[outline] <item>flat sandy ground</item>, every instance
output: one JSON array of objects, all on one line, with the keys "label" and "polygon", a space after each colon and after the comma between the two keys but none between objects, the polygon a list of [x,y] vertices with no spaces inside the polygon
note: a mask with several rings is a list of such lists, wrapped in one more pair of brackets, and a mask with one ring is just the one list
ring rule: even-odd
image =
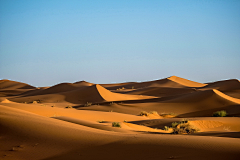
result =
[{"label": "flat sandy ground", "polygon": [[[240,84],[239,80],[234,79],[203,84],[178,77],[173,76],[168,78],[152,81],[138,83],[134,82],[114,84],[95,84],[83,81],[72,83],[62,83],[54,86],[37,88],[24,83],[7,80],[0,80],[0,159],[9,160],[33,160],[37,159],[46,160],[122,160],[130,159],[137,160],[152,160],[179,159],[186,160],[221,160],[240,160]],[[212,117],[213,113],[222,110],[227,111],[227,117]],[[113,121],[121,127],[116,127],[112,126]]]}]

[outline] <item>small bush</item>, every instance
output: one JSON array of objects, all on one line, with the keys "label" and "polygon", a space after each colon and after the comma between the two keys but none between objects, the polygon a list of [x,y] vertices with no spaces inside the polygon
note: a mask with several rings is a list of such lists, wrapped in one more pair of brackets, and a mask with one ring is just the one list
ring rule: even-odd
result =
[{"label": "small bush", "polygon": [[160,116],[165,117],[175,117],[176,115],[177,114],[170,112],[172,113],[161,113]]},{"label": "small bush", "polygon": [[31,102],[34,104],[41,103],[41,100],[35,100]]},{"label": "small bush", "polygon": [[117,127],[121,128],[121,126],[119,122],[112,122],[112,127]]},{"label": "small bush", "polygon": [[159,115],[157,111],[150,111],[150,114]]},{"label": "small bush", "polygon": [[222,110],[223,111],[218,111],[213,113],[213,117],[226,117],[227,115],[226,111]]},{"label": "small bush", "polygon": [[168,126],[164,126],[164,130],[167,131],[169,130],[169,127]]},{"label": "small bush", "polygon": [[66,106],[68,107],[64,107],[67,108],[72,108],[72,106]]},{"label": "small bush", "polygon": [[141,116],[148,116],[149,114],[149,113],[145,111],[140,111],[142,112],[138,115]]},{"label": "small bush", "polygon": [[178,122],[173,122],[172,125],[173,128],[177,126],[178,124]]},{"label": "small bush", "polygon": [[88,102],[83,106],[88,107],[86,106],[91,106],[93,104],[90,102]]},{"label": "small bush", "polygon": [[116,103],[112,102],[110,103],[108,104],[110,105],[114,105]]},{"label": "small bush", "polygon": [[38,102],[37,101],[33,101],[32,104],[37,104]]}]

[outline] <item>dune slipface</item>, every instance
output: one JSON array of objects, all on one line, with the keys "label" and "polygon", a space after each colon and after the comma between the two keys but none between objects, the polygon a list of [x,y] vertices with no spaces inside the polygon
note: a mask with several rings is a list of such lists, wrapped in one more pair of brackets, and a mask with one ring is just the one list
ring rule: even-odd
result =
[{"label": "dune slipface", "polygon": [[42,160],[71,160],[82,159],[87,160],[100,159],[104,160],[141,159],[154,159],[158,160],[173,159],[196,160],[209,159],[235,160],[240,158],[240,80],[229,80],[206,83],[199,83],[175,76],[153,81],[109,84],[95,84],[84,81],[80,81],[72,83],[62,83],[48,87],[35,87],[25,83],[6,80],[0,80],[0,159],[15,160],[37,159]]}]

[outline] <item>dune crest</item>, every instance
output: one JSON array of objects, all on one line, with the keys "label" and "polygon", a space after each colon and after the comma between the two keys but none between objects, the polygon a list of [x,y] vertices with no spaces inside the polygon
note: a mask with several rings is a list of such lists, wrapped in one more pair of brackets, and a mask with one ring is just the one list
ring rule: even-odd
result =
[{"label": "dune crest", "polygon": [[3,79],[5,80],[0,80],[0,89],[12,90],[19,89],[34,89],[37,87],[34,87],[28,84],[20,82],[8,80]]},{"label": "dune crest", "polygon": [[225,99],[233,102],[236,103],[240,104],[240,99],[234,98],[227,95],[215,89],[213,89],[214,92],[221,97]]},{"label": "dune crest", "polygon": [[168,79],[175,82],[188,87],[203,87],[207,85],[205,84],[204,84],[197,82],[189,80],[179,77],[175,76],[170,76],[172,77],[166,78]]}]

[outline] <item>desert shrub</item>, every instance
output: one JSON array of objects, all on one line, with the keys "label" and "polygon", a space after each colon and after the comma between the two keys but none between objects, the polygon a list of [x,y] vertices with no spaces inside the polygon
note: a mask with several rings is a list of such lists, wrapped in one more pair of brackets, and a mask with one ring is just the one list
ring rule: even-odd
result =
[{"label": "desert shrub", "polygon": [[104,120],[99,120],[96,122],[100,123],[104,123]]},{"label": "desert shrub", "polygon": [[150,111],[150,114],[159,115],[157,111]]},{"label": "desert shrub", "polygon": [[67,108],[72,108],[72,106],[66,106],[68,107],[64,107]]},{"label": "desert shrub", "polygon": [[149,113],[145,111],[141,111],[139,115],[140,116],[148,116],[149,114]]},{"label": "desert shrub", "polygon": [[178,122],[173,122],[171,125],[173,128],[177,126],[178,124]]},{"label": "desert shrub", "polygon": [[110,105],[114,105],[116,103],[112,102],[110,103],[108,104]]},{"label": "desert shrub", "polygon": [[117,127],[121,128],[121,126],[119,122],[112,122],[112,127]]},{"label": "desert shrub", "polygon": [[84,106],[91,106],[93,104],[91,102],[87,102]]},{"label": "desert shrub", "polygon": [[115,89],[118,90],[124,90],[126,88],[123,87],[121,88]]},{"label": "desert shrub", "polygon": [[226,111],[222,110],[220,111],[218,111],[213,113],[213,117],[226,117],[227,115]]},{"label": "desert shrub", "polygon": [[37,104],[38,102],[37,101],[33,101],[32,104]]},{"label": "desert shrub", "polygon": [[169,129],[169,127],[168,126],[164,126],[164,130],[168,131]]},{"label": "desert shrub", "polygon": [[165,117],[172,116],[170,117],[175,117],[176,115],[176,114],[171,112],[169,113],[161,113],[160,116]]},{"label": "desert shrub", "polygon": [[173,122],[170,127],[168,126],[164,126],[163,130],[169,131],[170,129],[171,133],[176,134],[190,134],[200,131],[199,129],[189,124],[188,120],[184,119],[181,121],[177,122]]},{"label": "desert shrub", "polygon": [[41,100],[35,100],[31,102],[34,104],[41,103]]}]

